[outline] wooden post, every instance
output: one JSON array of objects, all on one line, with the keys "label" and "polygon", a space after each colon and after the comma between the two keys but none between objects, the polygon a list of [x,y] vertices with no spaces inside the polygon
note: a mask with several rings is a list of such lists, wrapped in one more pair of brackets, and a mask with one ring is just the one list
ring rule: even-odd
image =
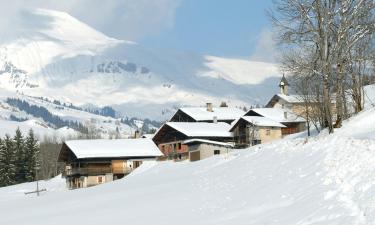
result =
[{"label": "wooden post", "polygon": [[36,191],[26,192],[25,191],[25,195],[29,194],[36,193],[39,198],[40,192],[47,191],[46,189],[41,189],[40,191],[39,187],[38,174],[38,168],[35,168],[36,180],[37,178],[36,185]]}]

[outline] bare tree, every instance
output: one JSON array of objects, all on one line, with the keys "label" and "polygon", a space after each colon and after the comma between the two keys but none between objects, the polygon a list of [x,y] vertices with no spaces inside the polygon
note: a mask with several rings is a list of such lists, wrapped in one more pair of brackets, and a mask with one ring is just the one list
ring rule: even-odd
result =
[{"label": "bare tree", "polygon": [[[328,128],[331,134],[334,127],[340,127],[342,119],[346,118],[348,114],[347,103],[346,90],[350,84],[355,91],[356,98],[360,97],[357,87],[363,87],[362,83],[355,73],[352,73],[352,82],[347,82],[350,69],[359,69],[357,65],[353,66],[353,59],[350,55],[354,55],[358,56],[362,54],[359,59],[366,62],[370,61],[363,55],[365,51],[358,46],[366,44],[366,49],[372,49],[373,43],[374,23],[374,4],[373,0],[343,0],[339,1],[335,0],[281,0],[276,3],[276,9],[270,11],[270,15],[279,35],[279,45],[285,52],[284,57],[286,56],[288,64],[286,67],[291,74],[296,74],[297,71],[301,72],[305,77],[312,78],[320,83],[319,88],[320,93],[315,93],[319,98],[317,99],[321,104],[323,119],[323,126]],[[332,107],[333,98],[332,97],[334,92],[336,107]],[[303,53],[300,58],[295,56],[295,52]],[[372,40],[367,42],[363,40]],[[334,119],[337,121],[333,124]]]}]

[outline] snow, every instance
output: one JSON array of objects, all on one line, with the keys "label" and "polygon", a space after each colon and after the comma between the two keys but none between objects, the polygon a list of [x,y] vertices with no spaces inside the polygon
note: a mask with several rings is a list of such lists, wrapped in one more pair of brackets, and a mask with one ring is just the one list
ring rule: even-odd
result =
[{"label": "snow", "polygon": [[[241,59],[234,59],[226,58],[228,59],[212,56],[206,56],[206,65],[214,71],[203,73],[202,76],[206,76],[216,78],[220,78],[225,79],[237,84],[258,84],[264,82],[268,78],[276,77],[280,77],[281,75],[277,64],[263,62],[257,61],[252,61]],[[244,76],[245,73],[248,76]]]},{"label": "snow", "polygon": [[[31,192],[36,190],[36,182],[27,182],[29,183],[24,183],[0,188],[0,196],[7,196],[7,198],[0,198],[0,205],[2,205],[5,200],[15,200],[20,199],[22,200],[36,197],[36,194],[31,194],[25,195],[25,192]],[[63,178],[59,175],[51,179],[43,181],[39,181],[39,185],[38,183],[40,189],[45,189],[48,191],[46,192],[41,192],[40,194],[41,196],[46,195],[49,193],[67,191],[65,178]]]},{"label": "snow", "polygon": [[[28,102],[29,104],[46,108],[51,114],[58,116],[63,120],[68,121],[75,121],[80,123],[87,127],[95,128],[96,132],[104,138],[108,138],[112,135],[116,134],[125,137],[132,134],[133,128],[126,124],[120,123],[120,120],[91,113],[82,110],[74,109],[65,106],[52,103],[54,99],[47,101],[41,99],[20,94],[21,93],[11,93],[8,91],[0,90],[0,125],[2,124],[5,129],[0,131],[0,137],[5,135],[6,133],[13,134],[15,129],[19,126],[22,131],[26,131],[32,128],[39,137],[50,136],[54,136],[62,138],[73,138],[80,133],[70,128],[64,127],[58,129],[54,129],[41,119],[42,118],[35,117],[6,103],[6,98],[16,98]],[[18,118],[27,119],[27,121],[21,122],[13,121],[9,121],[11,115]]]},{"label": "snow", "polygon": [[229,143],[225,143],[221,142],[208,140],[202,139],[188,139],[183,142],[185,144],[187,144],[196,142],[201,143],[206,143],[216,145],[222,146],[233,147],[233,144]]},{"label": "snow", "polygon": [[63,127],[59,129],[54,129],[41,122],[37,120],[29,120],[21,122],[12,121],[4,120],[0,120],[0,136],[1,138],[8,134],[12,137],[15,133],[16,129],[19,128],[21,132],[26,136],[30,129],[32,129],[35,135],[41,140],[42,140],[46,137],[54,137],[63,139],[66,138],[70,138],[78,136],[78,132],[72,129],[67,127]]},{"label": "snow", "polygon": [[[295,114],[289,110],[277,108],[253,108],[255,109],[251,109],[244,115],[248,115],[248,113],[252,111],[260,115],[270,119],[281,123],[286,122],[305,122],[307,121],[303,118]],[[286,119],[285,116],[285,112],[286,114]]]},{"label": "snow", "polygon": [[78,159],[87,158],[105,158],[128,157],[157,157],[163,155],[153,141],[149,139],[143,138],[138,139],[112,139],[80,140],[74,140],[66,141],[65,143]]},{"label": "snow", "polygon": [[230,126],[229,124],[222,122],[215,123],[197,122],[168,122],[162,126],[168,126],[184,134],[189,137],[231,137],[233,136],[231,132],[229,132]]},{"label": "snow", "polygon": [[[275,64],[258,62],[237,58],[227,58],[155,49],[150,49],[135,43],[123,40],[117,40],[97,31],[66,13],[42,9],[31,12],[32,23],[24,23],[26,27],[15,36],[20,37],[7,43],[0,43],[0,72],[6,63],[11,63],[17,68],[25,71],[21,75],[10,72],[1,73],[0,88],[14,92],[18,91],[27,95],[37,97],[52,97],[57,100],[72,103],[79,106],[89,104],[101,107],[109,105],[115,107],[120,112],[129,117],[138,117],[141,111],[143,118],[165,120],[170,116],[173,109],[183,106],[199,106],[208,101],[218,104],[223,101],[232,106],[245,106],[261,104],[271,98],[270,94],[276,91],[280,75],[277,71]],[[98,65],[103,65],[118,69],[115,71],[98,71]],[[121,70],[117,65],[120,63],[134,66],[134,70]],[[25,18],[13,18],[21,21]]]},{"label": "snow", "polygon": [[[22,195],[17,192],[22,186],[14,186],[0,189],[0,201],[1,223],[19,225],[29,224],[48,225],[62,225],[69,221],[94,225],[112,223],[151,224],[210,225],[230,225],[273,224],[277,225],[306,224],[321,224],[330,225],[347,224],[370,225],[375,222],[375,184],[374,180],[375,162],[375,137],[371,134],[375,129],[375,123],[370,123],[365,127],[361,127],[366,119],[371,121],[375,116],[373,108],[344,123],[344,128],[337,129],[333,135],[328,135],[324,132],[316,137],[308,138],[286,139],[241,150],[237,150],[196,162],[156,162],[144,164],[128,176],[114,182],[90,188],[71,191],[63,190],[52,190],[45,193],[40,197]],[[363,135],[359,139],[355,136],[358,131],[359,126]]]},{"label": "snow", "polygon": [[218,120],[234,120],[242,116],[245,112],[242,110],[237,108],[225,107],[213,107],[213,111],[207,111],[207,107],[184,107],[179,109],[197,121],[207,121],[211,120],[211,122],[215,116]]},{"label": "snow", "polygon": [[365,108],[368,108],[375,107],[375,84],[371,84],[373,85],[368,85],[364,87],[364,102]]},{"label": "snow", "polygon": [[266,117],[254,116],[242,116],[244,117],[240,117],[243,119],[254,125],[258,126],[269,127],[287,127],[282,124],[278,122],[273,120]]},{"label": "snow", "polygon": [[371,139],[375,140],[375,131],[374,127],[375,121],[375,109],[374,107],[360,113],[356,116],[348,120],[344,121],[344,125],[347,129],[338,129],[336,133],[341,136],[349,137],[353,137],[357,139]]},{"label": "snow", "polygon": [[286,102],[293,103],[299,103],[304,102],[304,100],[303,96],[297,95],[289,95],[281,94],[277,94],[277,96],[281,98],[282,100],[283,98]]}]

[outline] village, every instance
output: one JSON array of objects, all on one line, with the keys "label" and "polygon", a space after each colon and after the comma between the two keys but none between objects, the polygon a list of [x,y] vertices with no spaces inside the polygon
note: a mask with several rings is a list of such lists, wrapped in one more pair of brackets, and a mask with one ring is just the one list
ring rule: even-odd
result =
[{"label": "village", "polygon": [[89,187],[123,178],[146,161],[160,161],[171,160],[175,162],[187,160],[191,162],[202,160],[215,155],[227,154],[235,149],[245,149],[251,146],[271,142],[285,137],[285,136],[305,131],[307,129],[307,125],[302,96],[294,95],[289,95],[289,84],[284,75],[279,82],[280,93],[274,95],[264,108],[253,108],[245,112],[241,109],[228,107],[225,103],[216,108],[212,103],[206,103],[206,107],[185,107],[178,109],[172,117],[157,130],[155,134],[143,134],[136,132],[134,138],[128,139],[120,139],[70,140],[63,143],[58,160],[66,165],[63,174],[68,188],[72,189]]}]

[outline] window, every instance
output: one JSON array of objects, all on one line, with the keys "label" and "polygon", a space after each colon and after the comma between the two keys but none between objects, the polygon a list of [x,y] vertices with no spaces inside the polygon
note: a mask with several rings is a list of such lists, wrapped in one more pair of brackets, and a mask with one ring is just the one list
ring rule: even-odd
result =
[{"label": "window", "polygon": [[214,150],[214,155],[219,155],[220,154],[220,150]]},{"label": "window", "polygon": [[181,143],[178,143],[177,145],[177,149],[180,150],[181,148]]},{"label": "window", "polygon": [[266,131],[266,135],[269,136],[271,133],[270,129],[267,129]]},{"label": "window", "polygon": [[252,140],[252,146],[255,145],[261,144],[261,140]]},{"label": "window", "polygon": [[103,180],[103,176],[98,176],[97,178],[97,182],[98,184],[102,184],[104,179]]},{"label": "window", "polygon": [[133,161],[133,167],[134,169],[139,167],[140,166],[142,162],[140,161]]}]

